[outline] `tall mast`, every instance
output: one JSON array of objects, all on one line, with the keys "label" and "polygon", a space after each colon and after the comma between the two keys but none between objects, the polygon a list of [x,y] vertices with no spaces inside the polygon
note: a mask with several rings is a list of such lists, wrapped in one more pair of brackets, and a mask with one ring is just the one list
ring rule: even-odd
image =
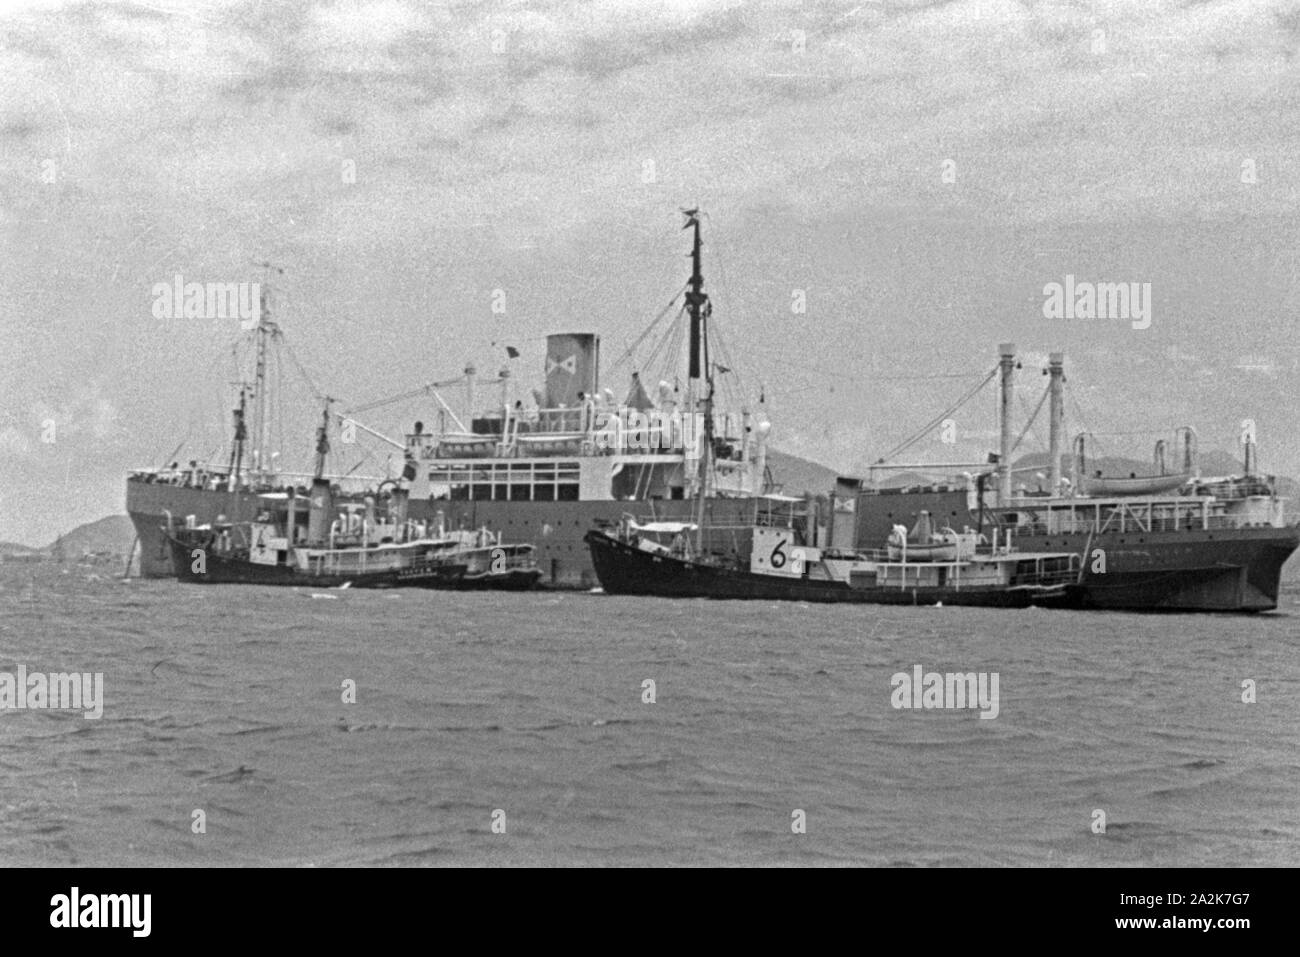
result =
[{"label": "tall mast", "polygon": [[1064,418],[1063,388],[1064,378],[1064,354],[1059,351],[1049,354],[1050,423],[1049,438],[1050,468],[1049,491],[1052,496],[1060,495],[1062,478],[1061,460]]},{"label": "tall mast", "polygon": [[269,289],[264,285],[261,290],[259,306],[259,320],[255,330],[256,359],[253,394],[255,399],[253,431],[254,449],[253,458],[259,472],[265,472],[263,430],[266,420],[265,372],[266,364],[266,324],[269,316]]},{"label": "tall mast", "polygon": [[711,311],[710,299],[702,290],[704,281],[701,265],[701,227],[698,208],[684,211],[687,218],[685,227],[693,230],[691,255],[692,269],[686,301],[690,317],[690,334],[687,408],[693,417],[696,413],[696,400],[702,368],[705,377],[704,416],[704,441],[700,459],[698,476],[694,479],[697,517],[696,543],[697,553],[703,546],[704,504],[708,489],[709,459],[711,450],[713,426],[712,418],[713,384],[712,371],[708,364],[706,323]]},{"label": "tall mast", "polygon": [[319,479],[324,476],[326,458],[330,450],[328,434],[330,415],[330,406],[335,400],[331,397],[326,396],[322,422],[317,431],[317,436],[315,470],[315,478]]},{"label": "tall mast", "polygon": [[1011,503],[1012,487],[1011,455],[1012,451],[1011,420],[1011,405],[1013,397],[1015,358],[1015,346],[1009,342],[1000,345],[1001,390],[1000,417],[999,490],[998,497],[1000,506],[1005,507]]},{"label": "tall mast", "polygon": [[264,477],[267,473],[267,459],[270,435],[269,397],[266,393],[266,353],[268,340],[280,331],[271,318],[270,280],[272,273],[283,274],[283,269],[268,262],[257,263],[265,269],[265,278],[260,290],[258,323],[255,329],[256,343],[256,362],[254,384],[254,455],[258,470]]},{"label": "tall mast", "polygon": [[247,383],[240,383],[239,407],[233,411],[234,423],[234,439],[227,485],[228,490],[232,491],[237,487],[239,475],[242,465],[247,436],[246,417],[246,401],[248,390]]}]

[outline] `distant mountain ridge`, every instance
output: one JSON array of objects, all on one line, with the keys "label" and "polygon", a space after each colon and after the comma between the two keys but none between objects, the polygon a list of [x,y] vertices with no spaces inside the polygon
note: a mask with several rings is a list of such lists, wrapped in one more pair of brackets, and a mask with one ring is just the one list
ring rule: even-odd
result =
[{"label": "distant mountain ridge", "polygon": [[0,541],[0,554],[10,554],[14,555],[33,554],[39,554],[41,549],[19,543],[6,541]]},{"label": "distant mountain ridge", "polygon": [[124,558],[133,547],[136,532],[130,518],[124,514],[108,516],[80,526],[60,536],[53,542],[40,550],[51,555],[61,548],[66,559],[74,560],[87,553],[104,553],[120,555]]},{"label": "distant mountain ridge", "polygon": [[804,493],[819,494],[827,494],[833,489],[837,477],[841,474],[830,468],[803,458],[771,448],[767,454],[767,464],[775,482],[782,494],[799,495]]}]

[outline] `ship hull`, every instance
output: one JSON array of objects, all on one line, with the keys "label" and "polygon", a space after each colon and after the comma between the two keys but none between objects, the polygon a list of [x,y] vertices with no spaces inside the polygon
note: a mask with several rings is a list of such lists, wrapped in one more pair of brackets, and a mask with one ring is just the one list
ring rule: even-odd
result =
[{"label": "ship hull", "polygon": [[201,570],[196,570],[190,559],[194,549],[193,545],[165,536],[179,580],[186,583],[201,584],[232,584],[328,588],[344,586],[366,589],[380,589],[417,587],[446,589],[457,588],[467,567],[459,564],[426,562],[399,569],[345,575],[305,573],[283,565],[262,565],[240,558],[225,557],[211,550],[205,550]]},{"label": "ship hull", "polygon": [[466,575],[458,580],[454,587],[460,590],[527,591],[535,588],[541,576],[540,571],[534,569],[526,571],[512,571],[503,573],[486,575]]},{"label": "ship hull", "polygon": [[[1015,541],[1018,551],[1075,552],[1087,572],[1077,600],[1081,607],[1114,610],[1189,612],[1262,612],[1277,608],[1282,567],[1300,543],[1300,528],[1263,526],[1238,529],[1086,534],[1018,534]],[[600,581],[583,534],[596,523],[616,523],[629,508],[662,521],[692,521],[691,501],[620,502],[616,501],[539,502],[412,500],[408,512],[414,520],[436,522],[440,513],[448,528],[492,528],[514,541],[535,545],[541,588],[592,588]],[[127,507],[139,537],[139,568],[144,577],[176,576],[163,528],[169,515],[178,519],[192,514],[199,524],[215,522],[220,515],[233,522],[254,520],[257,508],[256,496],[133,481],[127,483]],[[981,526],[979,513],[969,509],[966,492],[953,490],[866,495],[858,499],[857,542],[884,542],[895,524],[912,524],[922,509],[956,528]],[[716,499],[708,503],[711,527],[706,550],[749,554],[753,499]],[[1105,574],[1093,572],[1098,548],[1105,554]]]},{"label": "ship hull", "polygon": [[[1282,568],[1300,544],[1300,528],[1294,525],[1152,531],[1131,528],[1097,533],[1016,533],[1014,541],[1017,551],[1078,554],[1085,572],[1080,595],[1080,607],[1111,610],[1187,612],[1265,612],[1277,608]],[[954,527],[987,528],[989,517],[970,510],[966,492],[929,490],[913,492],[886,491],[857,498],[857,542],[884,541],[895,524],[910,524],[922,510]]]},{"label": "ship hull", "polygon": [[[1266,527],[1219,531],[1193,531],[1094,535],[1090,542],[1087,535],[1017,537],[1017,548],[1027,551],[1074,551],[1081,556],[1085,570],[1081,597],[1082,607],[1111,610],[1187,612],[1267,612],[1277,608],[1282,566],[1300,544],[1300,532],[1295,527],[1277,528]],[[1104,572],[1098,560],[1099,550],[1104,556]]]},{"label": "ship hull", "polygon": [[889,605],[951,605],[1006,608],[1045,607],[1069,607],[1077,603],[1077,594],[1071,586],[1044,588],[971,587],[918,587],[894,588],[758,574],[743,570],[695,563],[670,556],[649,552],[594,530],[585,537],[602,587],[606,594],[730,600],[762,600]]}]

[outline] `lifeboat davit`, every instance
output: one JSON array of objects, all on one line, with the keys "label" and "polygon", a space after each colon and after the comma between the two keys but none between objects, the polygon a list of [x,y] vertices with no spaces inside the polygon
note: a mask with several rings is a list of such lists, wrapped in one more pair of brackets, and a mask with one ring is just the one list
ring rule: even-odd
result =
[{"label": "lifeboat davit", "polygon": [[910,535],[905,526],[895,524],[887,542],[887,550],[890,561],[927,562],[942,562],[955,561],[958,557],[960,538],[953,529],[945,529],[937,533],[933,532],[929,511],[922,511]]}]

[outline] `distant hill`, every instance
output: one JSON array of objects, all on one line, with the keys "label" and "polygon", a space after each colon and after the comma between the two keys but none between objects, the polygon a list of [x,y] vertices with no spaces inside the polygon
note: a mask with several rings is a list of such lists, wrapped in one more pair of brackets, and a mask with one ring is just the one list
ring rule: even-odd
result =
[{"label": "distant hill", "polygon": [[135,538],[135,530],[128,516],[124,514],[109,516],[78,527],[61,536],[41,551],[52,554],[60,544],[66,560],[75,560],[87,552],[120,555],[124,558],[131,551]]},{"label": "distant hill", "polygon": [[29,546],[12,542],[0,541],[0,561],[22,561],[36,559],[43,557],[40,551]]},{"label": "distant hill", "polygon": [[783,494],[800,495],[806,492],[819,495],[829,493],[833,488],[838,474],[835,470],[791,454],[769,449],[767,453],[767,463],[774,479]]},{"label": "distant hill", "polygon": [[20,553],[38,551],[30,546],[17,543],[4,541],[0,541],[0,552],[7,553]]}]

